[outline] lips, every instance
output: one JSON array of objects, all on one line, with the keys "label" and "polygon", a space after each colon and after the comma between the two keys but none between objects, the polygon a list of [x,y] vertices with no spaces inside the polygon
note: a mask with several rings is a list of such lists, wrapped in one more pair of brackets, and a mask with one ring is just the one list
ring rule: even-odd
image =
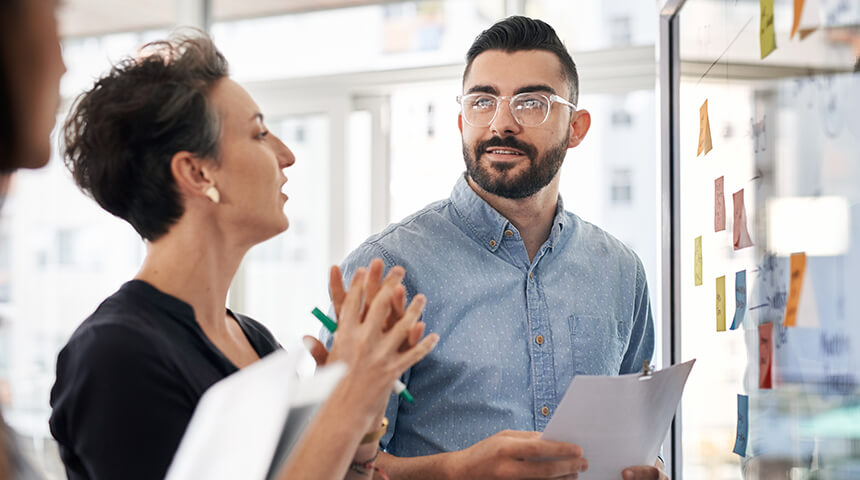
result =
[{"label": "lips", "polygon": [[525,153],[519,150],[515,149],[500,147],[490,147],[485,150],[485,153],[497,155],[518,156],[525,155]]},{"label": "lips", "polygon": [[485,141],[480,143],[476,147],[475,152],[476,158],[483,155],[489,155],[491,160],[499,162],[520,160],[524,156],[532,159],[536,158],[537,149],[534,147],[513,137],[507,137],[503,138],[495,136]]}]

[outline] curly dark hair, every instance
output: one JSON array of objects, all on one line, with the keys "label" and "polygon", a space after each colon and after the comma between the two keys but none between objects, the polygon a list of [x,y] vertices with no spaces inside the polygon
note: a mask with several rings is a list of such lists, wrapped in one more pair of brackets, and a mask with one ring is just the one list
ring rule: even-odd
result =
[{"label": "curly dark hair", "polygon": [[553,28],[543,21],[522,16],[512,16],[496,23],[476,37],[466,56],[467,63],[463,77],[464,81],[468,74],[473,62],[478,55],[488,50],[501,50],[509,53],[530,50],[542,50],[550,52],[556,55],[562,66],[562,73],[564,80],[568,82],[570,91],[569,100],[574,104],[578,104],[579,78],[575,64],[571,56]]},{"label": "curly dark hair", "polygon": [[108,212],[129,222],[143,239],[153,241],[164,235],[185,211],[171,171],[171,159],[177,152],[185,151],[217,163],[220,126],[219,117],[207,98],[213,86],[228,75],[227,61],[204,32],[195,31],[191,34],[174,35],[167,40],[150,43],[142,48],[138,58],[126,58],[117,64],[89,90],[77,98],[63,129],[65,145],[64,161],[79,187]]}]

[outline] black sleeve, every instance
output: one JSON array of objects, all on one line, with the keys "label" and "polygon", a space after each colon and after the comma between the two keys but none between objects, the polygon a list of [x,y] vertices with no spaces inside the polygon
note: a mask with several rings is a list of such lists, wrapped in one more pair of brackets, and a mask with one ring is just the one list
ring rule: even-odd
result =
[{"label": "black sleeve", "polygon": [[70,479],[160,479],[164,477],[193,411],[194,403],[177,372],[159,356],[158,344],[139,332],[117,325],[103,325],[78,332],[60,354],[57,363],[57,379],[51,393],[52,414],[49,427],[57,440]]}]

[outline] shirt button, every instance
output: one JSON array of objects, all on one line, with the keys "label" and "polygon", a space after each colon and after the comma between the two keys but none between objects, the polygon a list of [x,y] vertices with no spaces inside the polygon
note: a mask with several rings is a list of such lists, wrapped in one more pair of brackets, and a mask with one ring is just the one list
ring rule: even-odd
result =
[{"label": "shirt button", "polygon": [[510,230],[505,230],[504,234],[508,237],[509,237],[513,236],[513,232]]},{"label": "shirt button", "polygon": [[529,272],[529,278],[532,279],[533,279],[534,275],[533,276],[533,272]]},{"label": "shirt button", "polygon": [[542,345],[544,342],[544,337],[541,335],[537,335],[535,339],[535,340],[538,345]]},{"label": "shirt button", "polygon": [[495,240],[491,240],[490,239],[489,244],[491,247],[495,247],[496,246],[496,242]]},{"label": "shirt button", "polygon": [[547,416],[549,413],[549,409],[547,406],[543,406],[541,409],[541,412],[543,416]]}]

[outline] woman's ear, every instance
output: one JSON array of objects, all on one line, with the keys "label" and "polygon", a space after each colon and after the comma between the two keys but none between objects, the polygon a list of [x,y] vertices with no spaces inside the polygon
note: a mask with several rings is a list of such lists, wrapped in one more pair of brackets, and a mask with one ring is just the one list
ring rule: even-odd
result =
[{"label": "woman's ear", "polygon": [[220,202],[220,194],[216,187],[214,179],[212,175],[212,163],[201,159],[190,152],[184,151],[175,153],[171,160],[171,170],[178,189],[182,195],[191,198],[198,197],[205,197],[217,204]]}]

